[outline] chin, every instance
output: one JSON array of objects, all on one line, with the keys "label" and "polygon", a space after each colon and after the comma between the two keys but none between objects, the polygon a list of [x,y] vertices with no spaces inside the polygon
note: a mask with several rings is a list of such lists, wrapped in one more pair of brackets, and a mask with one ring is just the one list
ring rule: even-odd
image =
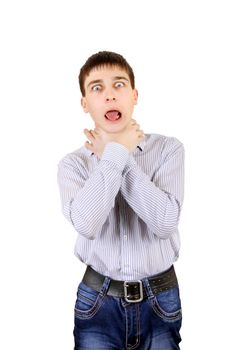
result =
[{"label": "chin", "polygon": [[108,133],[118,133],[122,132],[125,128],[125,125],[124,127],[120,126],[116,126],[114,127],[110,127],[103,129]]},{"label": "chin", "polygon": [[123,132],[128,125],[128,123],[121,123],[117,125],[113,125],[109,126],[108,125],[104,127],[104,130],[109,133],[119,133]]}]

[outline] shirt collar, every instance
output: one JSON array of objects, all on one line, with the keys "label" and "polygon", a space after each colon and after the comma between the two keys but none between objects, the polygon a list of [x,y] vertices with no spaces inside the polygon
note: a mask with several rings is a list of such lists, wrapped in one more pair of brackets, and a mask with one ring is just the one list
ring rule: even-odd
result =
[{"label": "shirt collar", "polygon": [[[145,144],[145,140],[144,139],[141,143],[140,142],[138,146],[137,144],[137,147],[141,152],[144,151]],[[91,156],[95,154],[94,153],[89,151]]]}]

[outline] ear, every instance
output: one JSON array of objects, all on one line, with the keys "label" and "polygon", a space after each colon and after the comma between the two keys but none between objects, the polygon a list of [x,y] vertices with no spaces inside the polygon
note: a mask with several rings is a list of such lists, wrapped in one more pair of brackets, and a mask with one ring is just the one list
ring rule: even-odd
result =
[{"label": "ear", "polygon": [[138,101],[138,90],[136,89],[134,89],[133,92],[134,104],[136,105]]},{"label": "ear", "polygon": [[88,113],[88,109],[87,102],[85,97],[82,97],[81,100],[81,105],[85,113]]}]

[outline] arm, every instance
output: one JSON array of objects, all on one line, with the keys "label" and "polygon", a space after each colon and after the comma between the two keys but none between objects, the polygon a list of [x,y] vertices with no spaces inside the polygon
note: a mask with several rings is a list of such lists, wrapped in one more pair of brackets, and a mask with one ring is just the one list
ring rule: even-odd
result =
[{"label": "arm", "polygon": [[156,235],[162,239],[167,239],[174,231],[177,227],[179,221],[180,213],[183,201],[184,191],[184,145],[174,138],[170,138],[162,153],[162,163],[155,172],[152,179],[140,169],[132,156],[130,156],[129,160],[124,170],[121,191],[124,198],[141,219],[145,222],[150,230]]},{"label": "arm", "polygon": [[100,231],[108,216],[110,211],[114,207],[115,198],[121,186],[122,172],[129,156],[129,152],[123,145],[112,142],[106,145],[100,162],[91,174],[88,175],[82,160],[76,163],[72,155],[64,158],[58,163],[58,181],[61,197],[63,215],[72,223],[78,233],[89,239],[94,239]]}]

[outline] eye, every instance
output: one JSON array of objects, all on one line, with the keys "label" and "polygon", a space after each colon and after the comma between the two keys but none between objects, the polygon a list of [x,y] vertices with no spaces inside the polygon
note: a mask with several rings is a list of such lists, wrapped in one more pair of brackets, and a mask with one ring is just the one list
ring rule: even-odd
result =
[{"label": "eye", "polygon": [[118,88],[125,86],[124,82],[116,82],[115,85],[115,87],[120,87]]},{"label": "eye", "polygon": [[101,85],[96,85],[92,87],[92,91],[96,91],[96,92],[101,90],[102,86],[101,88]]}]

